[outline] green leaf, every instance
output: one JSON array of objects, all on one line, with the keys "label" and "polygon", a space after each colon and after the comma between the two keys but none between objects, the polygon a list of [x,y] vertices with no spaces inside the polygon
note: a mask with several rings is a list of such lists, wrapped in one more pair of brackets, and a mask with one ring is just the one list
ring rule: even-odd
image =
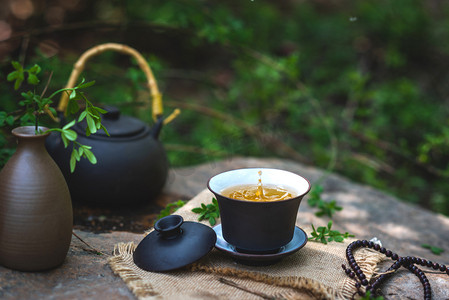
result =
[{"label": "green leaf", "polygon": [[90,150],[86,149],[84,149],[84,154],[90,162],[92,164],[96,164],[97,162],[97,160],[95,156]]},{"label": "green leaf", "polygon": [[102,114],[105,114],[109,112],[101,108],[97,107],[93,107],[95,110]]},{"label": "green leaf", "polygon": [[101,119],[101,117],[100,113],[93,109],[89,107],[90,108],[86,108],[86,109],[92,118],[99,120]]},{"label": "green leaf", "polygon": [[29,73],[28,76],[27,82],[32,85],[37,85],[39,82],[39,80],[37,76],[31,73]]},{"label": "green leaf", "polygon": [[319,185],[315,185],[310,192],[309,198],[307,201],[308,204],[312,207],[314,207],[318,205],[321,200],[321,194],[323,191],[323,187]]},{"label": "green leaf", "polygon": [[83,78],[81,83],[77,86],[78,88],[83,89],[94,85],[95,83],[95,81],[89,81],[91,82],[82,83],[84,82],[84,78]]},{"label": "green leaf", "polygon": [[34,74],[36,74],[40,73],[41,69],[42,68],[38,65],[36,64],[27,71]]},{"label": "green leaf", "polygon": [[61,133],[61,138],[64,144],[64,147],[67,148],[69,143],[69,142],[66,136],[62,134]]},{"label": "green leaf", "polygon": [[15,79],[14,88],[16,91],[20,86],[24,80],[24,71],[22,66],[19,62],[15,61],[10,62],[15,70],[16,71],[11,72],[7,77],[8,82],[9,81],[14,81]]},{"label": "green leaf", "polygon": [[439,255],[444,252],[444,249],[434,246],[427,244],[422,244],[421,247],[428,249],[434,254]]},{"label": "green leaf", "polygon": [[335,241],[336,242],[343,242],[345,238],[349,236],[353,237],[355,235],[351,235],[348,233],[343,234],[336,230],[330,230],[332,226],[332,221],[328,221],[327,227],[322,226],[318,227],[315,231],[315,227],[312,223],[311,225],[313,230],[311,233],[312,237],[308,238],[308,240],[310,240],[320,242],[324,244]]},{"label": "green leaf", "polygon": [[23,78],[17,78],[14,85],[14,89],[17,90],[19,89],[22,82],[23,82]]},{"label": "green leaf", "polygon": [[345,239],[341,236],[336,236],[335,235],[334,240],[338,242],[343,242],[344,240]]},{"label": "green leaf", "polygon": [[201,220],[207,219],[211,225],[212,226],[216,224],[216,218],[219,218],[219,211],[218,202],[213,198],[211,204],[207,204],[207,205],[203,203],[200,204],[200,207],[193,208],[192,211],[199,214],[198,221],[203,221]]},{"label": "green leaf", "polygon": [[11,63],[13,67],[17,70],[22,70],[23,68],[21,64],[20,63],[16,61],[12,61]]},{"label": "green leaf", "polygon": [[327,201],[323,200],[321,196],[321,195],[323,191],[323,187],[319,185],[316,185],[311,191],[309,196],[308,203],[311,207],[316,207],[319,209],[315,214],[316,216],[321,217],[326,215],[332,218],[333,214],[337,211],[341,211],[342,207],[338,206],[336,201],[335,200]]},{"label": "green leaf", "polygon": [[5,119],[6,123],[10,126],[13,126],[14,124],[14,117],[11,115],[5,118],[7,119]]},{"label": "green leaf", "polygon": [[376,296],[371,294],[371,291],[367,291],[365,295],[360,298],[360,300],[384,300],[384,297],[382,296]]},{"label": "green leaf", "polygon": [[27,113],[23,115],[20,119],[21,124],[25,124],[30,120],[34,118],[34,115],[31,113]]},{"label": "green leaf", "polygon": [[174,203],[170,203],[166,205],[166,207],[162,210],[161,211],[157,217],[157,221],[158,220],[163,217],[167,216],[179,209],[180,207],[184,206],[186,202],[182,201],[183,200],[178,200],[178,201]]},{"label": "green leaf", "polygon": [[70,94],[69,99],[72,100],[76,98],[77,96],[76,90],[74,89],[73,89]]},{"label": "green leaf", "polygon": [[19,73],[18,71],[14,71],[10,73],[7,76],[7,81],[13,81],[17,79],[18,77],[19,79]]},{"label": "green leaf", "polygon": [[81,112],[81,113],[78,119],[78,122],[80,122],[87,116],[87,112],[85,111]]},{"label": "green leaf", "polygon": [[102,129],[103,129],[106,135],[109,136],[110,136],[109,132],[107,130],[103,125],[102,123],[101,128]]},{"label": "green leaf", "polygon": [[70,167],[71,173],[73,173],[75,169],[76,164],[76,160],[75,153],[76,150],[73,150],[71,154],[70,163]]},{"label": "green leaf", "polygon": [[74,153],[76,161],[80,161],[81,156],[80,155],[77,149],[75,147],[72,152]]},{"label": "green leaf", "polygon": [[41,71],[41,67],[39,65],[35,64],[35,65],[31,67],[28,71],[29,72],[35,74],[39,74]]},{"label": "green leaf", "polygon": [[339,231],[335,230],[330,230],[329,233],[330,236],[336,236],[341,234]]},{"label": "green leaf", "polygon": [[53,115],[56,115],[57,114],[56,110],[52,107],[48,107],[48,108]]},{"label": "green leaf", "polygon": [[67,139],[71,141],[75,141],[77,138],[77,133],[75,131],[68,129],[67,130],[63,130],[63,134]]},{"label": "green leaf", "polygon": [[[91,134],[92,134],[95,133],[96,133],[97,129],[95,123],[95,122],[90,115],[89,113],[86,117],[87,125],[88,123],[88,128]],[[91,135],[89,134],[88,134],[87,129],[86,131],[86,135],[89,135]]]},{"label": "green leaf", "polygon": [[439,255],[444,252],[444,249],[438,247],[434,247],[434,246],[430,248],[431,252],[437,255]]},{"label": "green leaf", "polygon": [[75,120],[72,120],[72,121],[65,125],[62,129],[65,130],[70,128],[75,125],[76,121],[75,123]]}]

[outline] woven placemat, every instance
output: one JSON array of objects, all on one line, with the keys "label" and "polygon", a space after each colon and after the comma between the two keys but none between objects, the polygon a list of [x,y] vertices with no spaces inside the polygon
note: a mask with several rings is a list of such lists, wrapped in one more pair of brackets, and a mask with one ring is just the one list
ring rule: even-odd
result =
[{"label": "woven placemat", "polygon": [[[346,262],[345,255],[346,246],[353,240],[349,239],[342,243],[333,242],[326,245],[310,241],[299,251],[275,264],[267,266],[249,266],[237,263],[224,253],[214,249],[205,257],[199,261],[189,266],[175,271],[162,273],[148,272],[140,269],[133,262],[132,255],[137,245],[133,242],[116,244],[114,254],[109,260],[110,266],[114,273],[120,276],[138,299],[277,299],[349,299],[356,293],[355,281],[347,277],[340,265]],[[369,280],[374,273],[377,265],[385,256],[369,249],[362,249],[354,253],[359,265]],[[183,217],[185,221],[197,221],[198,214],[190,212],[192,208],[197,207],[202,203],[210,203],[213,196],[208,190],[204,190],[175,213]],[[309,234],[311,228],[302,228]],[[205,220],[202,224],[209,225]]]}]

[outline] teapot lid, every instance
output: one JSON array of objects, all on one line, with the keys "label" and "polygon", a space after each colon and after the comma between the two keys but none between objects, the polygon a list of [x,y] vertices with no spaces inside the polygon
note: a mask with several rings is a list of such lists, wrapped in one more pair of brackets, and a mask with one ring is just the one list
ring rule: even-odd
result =
[{"label": "teapot lid", "polygon": [[186,221],[186,223],[180,215],[171,215],[158,220],[155,224],[154,231],[147,235],[138,245],[133,255],[134,263],[143,270],[157,272],[174,270],[190,264],[198,260],[203,257],[213,249],[217,239],[215,231],[211,228],[201,223]]},{"label": "teapot lid", "polygon": [[[131,137],[137,135],[145,130],[147,125],[139,119],[123,115],[122,116],[118,108],[111,106],[105,106],[105,108],[108,112],[102,116],[102,123],[110,134],[110,137]],[[74,130],[79,133],[84,134],[88,125],[86,121],[78,123],[74,126]],[[108,135],[101,129],[97,131],[96,135],[105,137]]]}]

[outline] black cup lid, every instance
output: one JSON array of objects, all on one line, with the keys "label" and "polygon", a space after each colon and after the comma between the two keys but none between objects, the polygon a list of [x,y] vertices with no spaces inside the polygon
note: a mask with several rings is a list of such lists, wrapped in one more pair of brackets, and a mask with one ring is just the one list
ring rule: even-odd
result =
[{"label": "black cup lid", "polygon": [[190,264],[198,260],[203,257],[212,250],[216,242],[216,235],[213,229],[203,224],[189,221],[184,222],[182,217],[178,215],[170,215],[157,221],[154,227],[155,231],[147,235],[138,245],[133,255],[134,263],[143,270],[157,272],[174,270]]}]

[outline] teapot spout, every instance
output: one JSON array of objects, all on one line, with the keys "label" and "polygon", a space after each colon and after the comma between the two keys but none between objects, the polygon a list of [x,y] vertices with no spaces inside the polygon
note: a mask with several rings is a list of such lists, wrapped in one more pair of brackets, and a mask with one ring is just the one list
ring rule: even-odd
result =
[{"label": "teapot spout", "polygon": [[150,133],[153,138],[158,139],[160,132],[163,126],[163,116],[159,116],[155,124],[151,129],[151,131]]}]

